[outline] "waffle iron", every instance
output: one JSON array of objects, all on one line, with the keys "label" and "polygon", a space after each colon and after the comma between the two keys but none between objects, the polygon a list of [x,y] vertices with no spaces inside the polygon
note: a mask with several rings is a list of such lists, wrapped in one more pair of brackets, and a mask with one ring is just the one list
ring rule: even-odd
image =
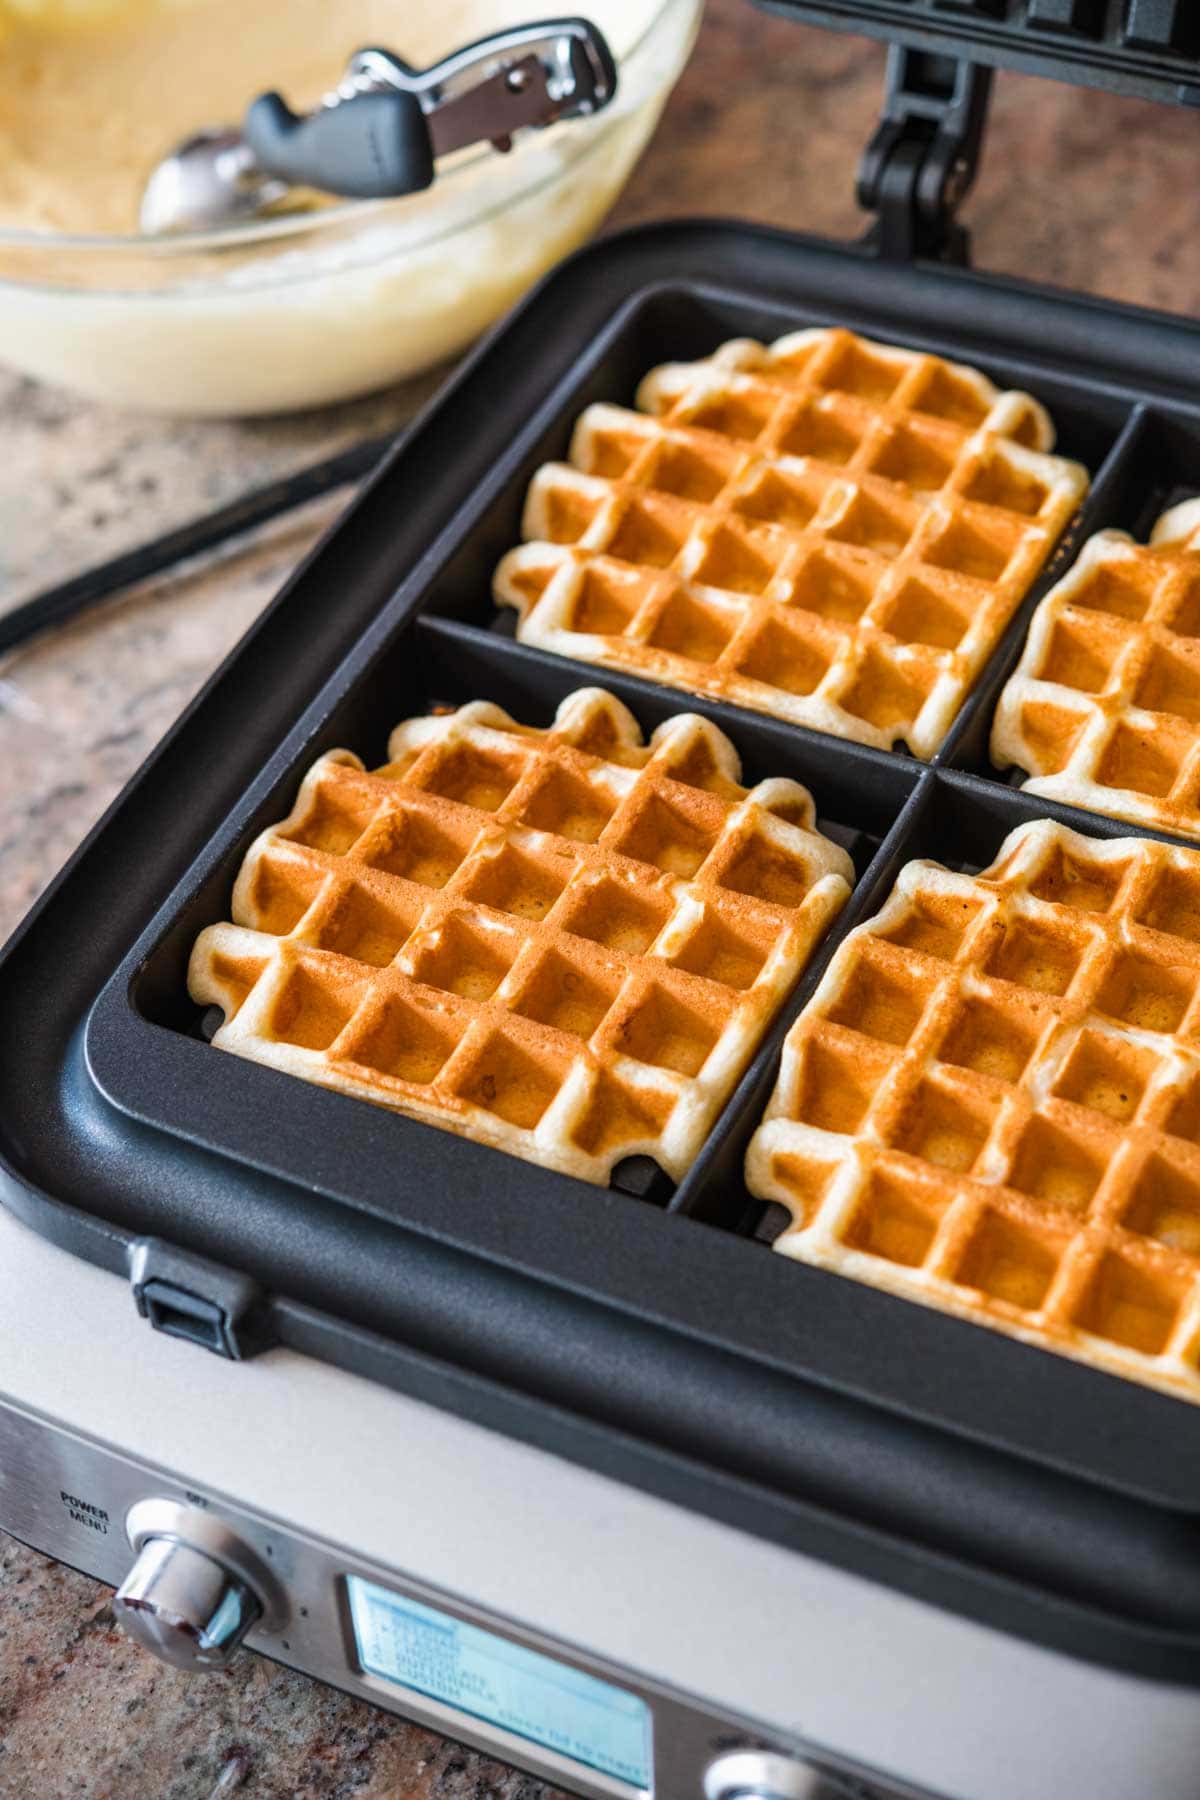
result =
[{"label": "waffle iron", "polygon": [[[1169,503],[1200,490],[1200,336],[1188,322],[971,272],[955,211],[976,166],[993,66],[1009,66],[1186,104],[1200,102],[1200,18],[1184,0],[896,0],[869,5],[778,0],[774,11],[890,39],[886,105],[858,184],[876,224],[851,246],[716,221],[650,226],[597,244],[564,263],[470,358],[175,726],[15,935],[0,968],[0,1154],[6,1215],[0,1225],[0,1526],[38,1548],[116,1584],[134,1633],[183,1666],[219,1667],[239,1642],[498,1754],[582,1796],[802,1800],[829,1793],[971,1800],[1193,1800],[1200,1789],[1200,1409],[768,1252],[772,1219],[742,1184],[742,1152],[771,1090],[780,1040],[847,931],[878,908],[901,864],[918,855],[977,870],[1017,824],[1046,815],[1102,838],[1128,827],[1023,795],[987,764],[989,719],[1037,601],[1093,530],[1116,524],[1140,534]],[[601,1190],[211,1050],[183,979],[191,941],[226,912],[233,876],[253,835],[286,812],[304,769],[337,744],[379,763],[389,726],[435,705],[486,697],[541,725],[569,691],[600,679],[650,728],[685,707],[712,717],[739,749],[748,782],[785,774],[813,790],[823,829],[852,853],[856,891],[679,1187],[632,1160]],[[654,363],[827,322],[971,363],[1049,406],[1063,452],[1093,471],[1089,499],[932,763],[877,751],[520,646],[488,596],[533,469],[564,451],[574,417],[591,400],[626,401]]]}]

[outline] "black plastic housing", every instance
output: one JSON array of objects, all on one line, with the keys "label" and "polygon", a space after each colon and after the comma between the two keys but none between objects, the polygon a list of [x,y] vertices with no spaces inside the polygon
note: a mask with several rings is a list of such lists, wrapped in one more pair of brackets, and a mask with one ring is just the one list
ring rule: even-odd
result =
[{"label": "black plastic housing", "polygon": [[[2,1198],[40,1232],[110,1269],[166,1270],[176,1328],[215,1340],[238,1315],[250,1321],[249,1348],[277,1341],[349,1367],[659,1494],[1009,1630],[1099,1661],[1200,1685],[1200,1409],[768,1252],[764,1212],[742,1185],[741,1154],[774,1078],[779,1042],[846,930],[877,907],[902,861],[923,854],[983,865],[1013,826],[1048,813],[1106,837],[1120,825],[1028,799],[986,769],[987,728],[998,684],[1016,660],[1035,593],[1014,621],[940,756],[928,766],[520,646],[488,597],[491,567],[515,538],[524,483],[591,398],[624,399],[654,362],[702,353],[726,338],[833,322],[963,359],[1044,399],[1060,425],[1060,445],[1098,476],[1055,566],[1095,527],[1142,522],[1181,486],[1200,485],[1200,337],[1171,320],[939,267],[882,267],[861,251],[731,224],[653,226],[606,242],[565,263],[472,358],[186,712],[0,957],[0,1015],[32,1026],[0,1036]],[[233,877],[251,835],[286,811],[304,768],[337,742],[379,760],[388,726],[433,702],[488,696],[536,723],[572,688],[597,681],[619,693],[646,727],[689,706],[717,720],[743,755],[747,777],[784,772],[811,786],[823,821],[854,853],[859,885],[679,1189],[626,1169],[624,1188],[598,1189],[211,1049],[183,984],[186,954],[200,926],[226,914]]]},{"label": "black plastic housing", "polygon": [[765,10],[840,31],[859,33],[933,54],[1186,106],[1200,104],[1200,11],[1193,0],[755,0]]}]

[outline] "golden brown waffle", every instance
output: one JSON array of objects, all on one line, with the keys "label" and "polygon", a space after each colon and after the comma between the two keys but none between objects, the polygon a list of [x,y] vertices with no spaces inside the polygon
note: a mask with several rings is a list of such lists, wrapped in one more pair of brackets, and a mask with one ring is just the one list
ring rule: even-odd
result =
[{"label": "golden brown waffle", "polygon": [[1162,515],[1146,547],[1120,531],[1102,531],[1088,542],[1074,567],[1039,604],[1019,666],[1004,689],[993,726],[991,753],[998,767],[1014,765],[1034,777],[1025,784],[1031,792],[1138,823],[1200,837],[1200,500],[1191,500]]},{"label": "golden brown waffle", "polygon": [[292,814],[251,846],[233,891],[233,921],[205,929],[193,949],[188,982],[193,999],[225,1010],[216,1045],[594,1182],[605,1182],[618,1159],[644,1152],[676,1178],[682,1174],[854,877],[847,854],[816,832],[811,796],[795,782],[774,778],[746,791],[734,747],[717,728],[693,715],[671,718],[644,744],[632,714],[602,689],[583,689],[566,699],[549,730],[526,729],[488,702],[401,724],[390,737],[388,764],[372,773],[344,750],[323,756],[305,779]]},{"label": "golden brown waffle", "polygon": [[1200,1401],[1200,853],[1133,838],[1100,843],[1043,820],[1012,833],[991,868],[972,878],[924,861],[907,865],[881,912],[849,935],[786,1041],[779,1083],[746,1158],[752,1192],[788,1206],[793,1219],[775,1245],[780,1251]]},{"label": "golden brown waffle", "polygon": [[504,557],[495,575],[495,599],[518,609],[521,641],[885,748],[903,741],[920,757],[932,756],[1015,609],[1045,563],[1087,489],[1081,466],[1047,455],[1054,433],[1045,411],[1026,394],[1000,393],[978,372],[928,356],[871,343],[841,329],[796,332],[768,348],[747,340],[731,342],[702,362],[661,366],[642,381],[635,411],[594,404],[578,420],[566,465],[546,464],[533,477],[523,517],[524,544]]}]

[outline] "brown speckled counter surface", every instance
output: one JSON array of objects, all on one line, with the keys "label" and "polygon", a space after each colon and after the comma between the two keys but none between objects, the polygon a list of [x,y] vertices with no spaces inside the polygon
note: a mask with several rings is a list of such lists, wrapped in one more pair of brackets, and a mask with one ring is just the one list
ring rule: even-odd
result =
[{"label": "brown speckled counter surface", "polygon": [[[228,1794],[300,1800],[555,1800],[549,1788],[253,1657],[241,1656],[227,1675],[189,1680],[135,1652],[114,1629],[107,1590],[0,1537],[0,1800],[216,1800]],[[150,584],[0,665],[0,937],[4,936],[338,505],[334,496],[217,558]],[[1000,79],[981,180],[968,208],[977,265],[1194,314],[1200,301],[1196,115],[1028,80]],[[882,68],[879,47],[765,18],[740,0],[711,0],[698,50],[614,219],[616,225],[704,210],[849,236],[860,228],[852,197],[855,162],[877,114]],[[434,385],[429,381],[328,413],[248,424],[172,424],[107,413],[11,377],[0,377],[6,453],[0,471],[0,605],[365,433],[398,425]]]}]

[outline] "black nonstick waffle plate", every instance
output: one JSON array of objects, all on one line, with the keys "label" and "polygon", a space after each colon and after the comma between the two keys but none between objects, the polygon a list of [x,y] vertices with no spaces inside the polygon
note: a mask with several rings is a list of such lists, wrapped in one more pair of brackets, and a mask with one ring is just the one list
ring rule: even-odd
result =
[{"label": "black nonstick waffle plate", "polygon": [[[916,854],[981,865],[1016,824],[1049,814],[1106,837],[1120,826],[1030,800],[985,769],[986,727],[999,682],[1017,659],[1032,595],[933,765],[862,747],[519,646],[489,600],[491,568],[518,536],[519,505],[532,468],[564,449],[574,417],[589,400],[626,401],[651,365],[705,353],[727,338],[833,323],[970,362],[1047,403],[1064,453],[1088,464],[1096,484],[1056,566],[1100,525],[1140,523],[1181,487],[1200,487],[1200,339],[1174,321],[944,269],[881,266],[863,253],[736,225],[656,227],[593,248],[559,269],[467,366],[214,678],[28,920],[0,962],[0,1135],[6,1202],[40,1231],[108,1268],[128,1269],[157,1324],[237,1355],[279,1341],[349,1366],[681,1501],[1050,1644],[1145,1671],[1200,1678],[1200,1574],[1191,1551],[1200,1505],[1200,1410],[770,1253],[741,1178],[741,1154],[772,1084],[781,1037],[847,929],[877,906],[901,863]],[[689,707],[715,719],[740,751],[748,779],[788,774],[812,789],[824,828],[852,851],[857,890],[679,1188],[629,1166],[603,1191],[211,1049],[185,989],[186,955],[200,927],[228,914],[231,882],[252,835],[287,811],[304,768],[339,743],[379,762],[389,726],[432,705],[486,697],[539,724],[570,690],[599,681],[625,700],[645,729]]]}]

